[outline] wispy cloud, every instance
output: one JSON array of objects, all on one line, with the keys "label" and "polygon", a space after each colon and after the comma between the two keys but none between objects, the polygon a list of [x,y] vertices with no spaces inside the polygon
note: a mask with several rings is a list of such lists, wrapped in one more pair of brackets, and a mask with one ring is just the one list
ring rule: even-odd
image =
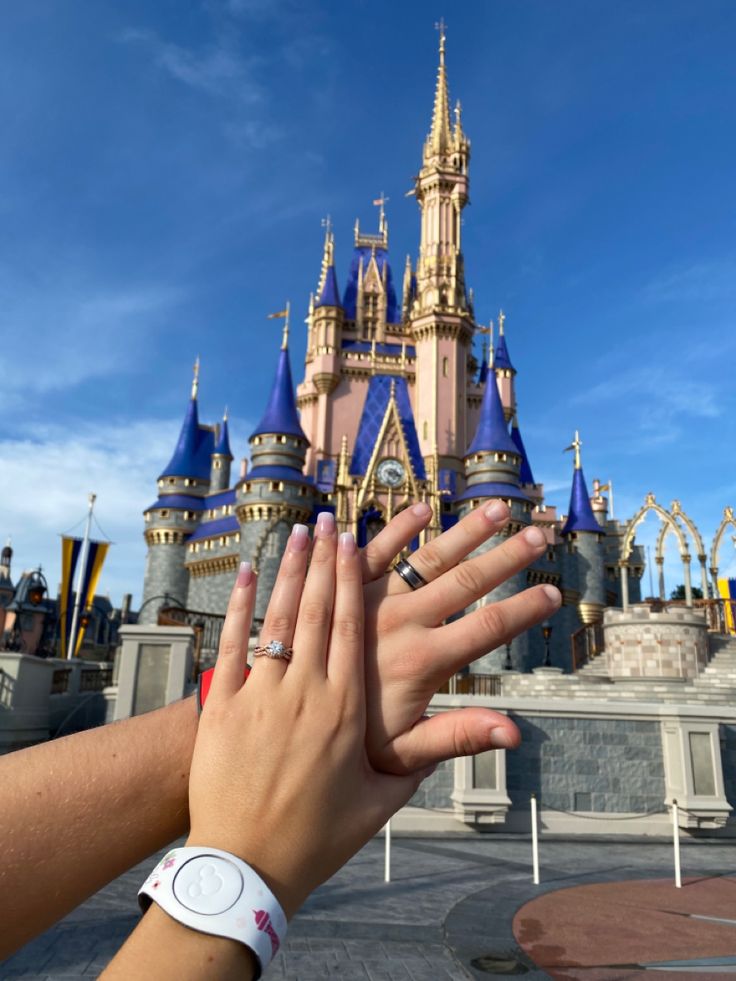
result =
[{"label": "wispy cloud", "polygon": [[728,256],[721,258],[700,261],[682,266],[654,279],[644,286],[642,293],[642,299],[655,303],[706,302],[731,300],[736,299],[736,257]]},{"label": "wispy cloud", "polygon": [[[15,408],[39,394],[67,389],[87,380],[103,378],[134,364],[144,338],[150,342],[184,297],[183,289],[159,285],[123,286],[106,286],[52,272],[32,283],[20,272],[0,269],[0,299],[2,303],[0,326],[4,342],[0,357],[0,372],[4,379],[0,392],[0,406]],[[44,351],[44,357],[29,357],[29,343],[35,351]]]},{"label": "wispy cloud", "polygon": [[253,104],[261,102],[264,96],[264,90],[258,79],[257,70],[263,61],[256,56],[246,56],[238,50],[233,40],[227,37],[220,37],[199,52],[163,39],[151,30],[128,29],[118,37],[121,42],[143,45],[148,49],[157,65],[178,82],[213,97],[222,97],[244,104]]}]

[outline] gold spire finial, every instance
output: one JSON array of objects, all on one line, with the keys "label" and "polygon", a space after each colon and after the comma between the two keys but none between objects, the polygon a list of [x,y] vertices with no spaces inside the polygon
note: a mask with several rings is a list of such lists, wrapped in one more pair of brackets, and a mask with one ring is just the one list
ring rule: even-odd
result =
[{"label": "gold spire finial", "polygon": [[194,371],[191,392],[191,399],[196,399],[198,394],[198,390],[200,366],[200,358],[198,354],[194,364]]},{"label": "gold spire finial", "polygon": [[445,65],[445,41],[446,35],[444,19],[434,24],[439,33],[439,63],[431,129],[428,143],[433,153],[443,153],[449,148],[451,141],[451,136],[448,89]]},{"label": "gold spire finial", "polygon": [[227,404],[224,410],[223,419],[224,422],[227,422],[229,417],[229,412]]},{"label": "gold spire finial", "polygon": [[565,448],[563,452],[574,451],[574,466],[575,470],[581,470],[581,455],[580,451],[582,444],[579,435],[579,433],[576,429],[574,440],[569,446]]},{"label": "gold spire finial", "polygon": [[317,288],[317,296],[320,297],[324,286],[328,268],[334,264],[334,239],[331,216],[329,214],[321,220],[322,227],[325,228],[325,236],[323,248],[323,254],[321,266],[320,276]]},{"label": "gold spire finial", "polygon": [[500,336],[504,336],[504,324],[506,317],[502,309],[501,309],[498,316],[499,334]]}]

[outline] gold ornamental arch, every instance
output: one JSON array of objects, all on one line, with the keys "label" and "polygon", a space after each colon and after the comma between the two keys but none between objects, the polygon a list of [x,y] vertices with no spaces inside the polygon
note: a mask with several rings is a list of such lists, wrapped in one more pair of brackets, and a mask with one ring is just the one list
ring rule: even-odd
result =
[{"label": "gold ornamental arch", "polygon": [[[628,608],[628,582],[629,560],[633,546],[635,531],[650,512],[654,512],[667,528],[671,530],[676,536],[680,547],[680,554],[683,564],[683,574],[685,586],[685,600],[688,607],[692,607],[692,593],[690,573],[690,556],[688,552],[687,540],[683,529],[678,523],[673,515],[656,502],[655,495],[650,491],[646,497],[644,505],[640,509],[630,520],[627,524],[623,539],[620,565],[622,605],[624,609]],[[678,504],[678,514],[680,517],[682,513]]]},{"label": "gold ornamental arch", "polygon": [[[669,514],[676,521],[680,519],[691,536],[697,550],[697,556],[701,573],[701,587],[704,600],[708,598],[708,582],[707,557],[703,540],[695,524],[682,507],[680,501],[674,500],[671,505]],[[671,522],[662,522],[656,545],[655,558],[659,572],[659,594],[661,600],[666,600],[663,568],[664,564],[664,550],[665,540],[672,530]]]},{"label": "gold ornamental arch", "polygon": [[[713,595],[718,597],[718,552],[722,543],[722,540],[727,528],[731,525],[736,532],[736,519],[734,516],[734,509],[730,506],[725,507],[722,520],[715,534],[712,544],[710,555],[710,570],[713,586]],[[734,543],[736,546],[736,534],[734,537]]]}]

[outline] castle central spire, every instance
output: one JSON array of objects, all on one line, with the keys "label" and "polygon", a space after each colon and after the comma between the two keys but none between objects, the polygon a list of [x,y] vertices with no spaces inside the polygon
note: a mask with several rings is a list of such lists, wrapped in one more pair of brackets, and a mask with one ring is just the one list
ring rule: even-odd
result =
[{"label": "castle central spire", "polygon": [[445,47],[446,37],[444,20],[442,19],[435,26],[439,33],[439,62],[431,128],[425,151],[425,157],[429,154],[440,155],[449,151],[452,141],[452,137],[450,121],[449,98],[445,59]]}]

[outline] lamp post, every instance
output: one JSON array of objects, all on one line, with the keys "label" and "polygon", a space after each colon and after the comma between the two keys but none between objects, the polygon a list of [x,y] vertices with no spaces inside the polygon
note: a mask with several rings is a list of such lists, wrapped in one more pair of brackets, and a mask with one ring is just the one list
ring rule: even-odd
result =
[{"label": "lamp post", "polygon": [[552,626],[549,621],[545,620],[542,624],[542,631],[545,647],[545,656],[543,664],[544,667],[552,667],[550,655],[550,639],[552,632]]},{"label": "lamp post", "polygon": [[505,646],[506,656],[504,666],[504,670],[509,671],[513,671],[513,666],[511,658],[511,644],[507,643]]}]

